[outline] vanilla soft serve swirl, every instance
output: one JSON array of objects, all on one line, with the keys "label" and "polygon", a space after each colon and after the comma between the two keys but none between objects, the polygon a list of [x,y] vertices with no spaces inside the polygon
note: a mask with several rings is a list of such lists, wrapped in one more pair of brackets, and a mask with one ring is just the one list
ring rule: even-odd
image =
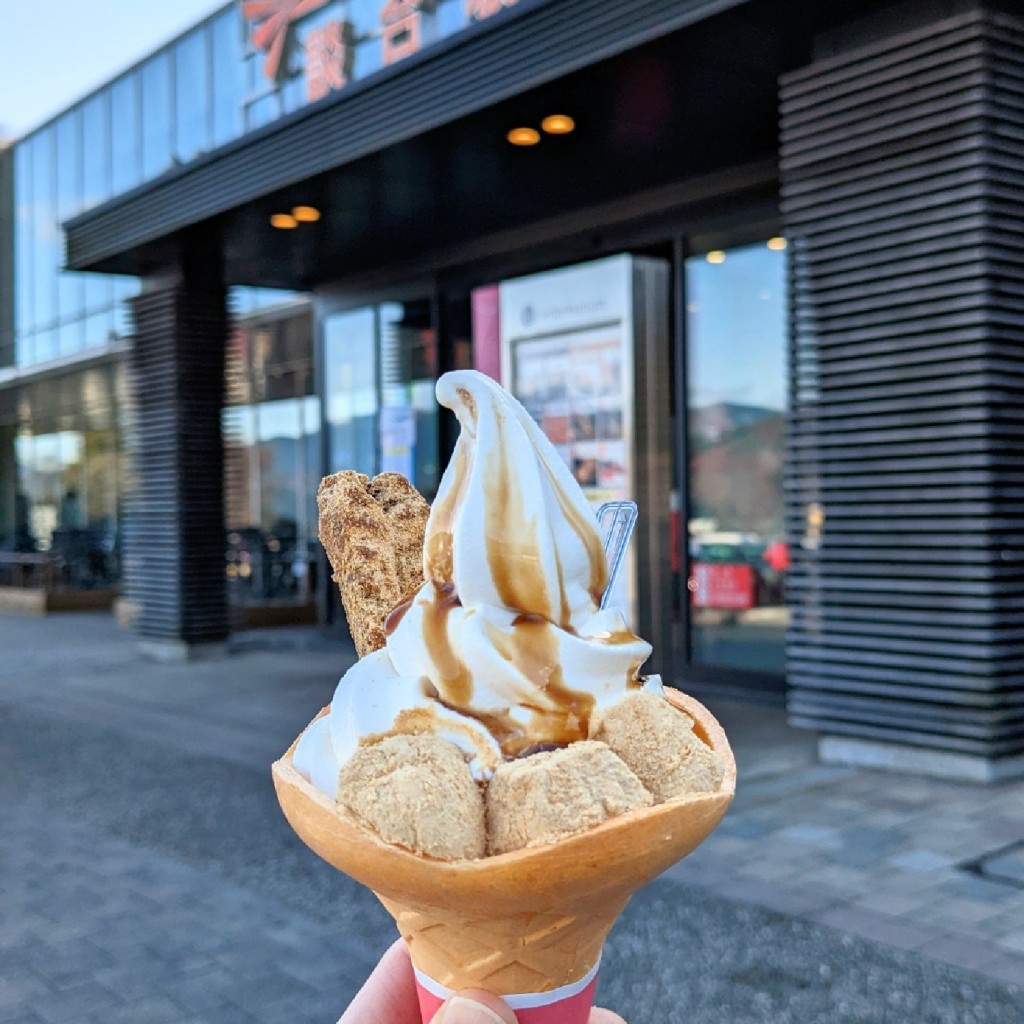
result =
[{"label": "vanilla soft serve swirl", "polygon": [[593,710],[615,704],[640,683],[637,674],[651,647],[628,631],[619,611],[597,611],[607,580],[607,568],[594,514],[562,459],[520,404],[492,380],[473,370],[442,375],[437,384],[437,400],[457,414],[462,431],[431,511],[424,548],[425,584],[390,617],[386,647],[359,661],[340,681],[328,718],[314,723],[301,738],[294,763],[320,787],[334,796],[337,772],[362,740],[402,731],[435,730],[464,749],[478,778],[486,778],[502,757],[513,757],[537,745],[562,744],[586,738]]}]

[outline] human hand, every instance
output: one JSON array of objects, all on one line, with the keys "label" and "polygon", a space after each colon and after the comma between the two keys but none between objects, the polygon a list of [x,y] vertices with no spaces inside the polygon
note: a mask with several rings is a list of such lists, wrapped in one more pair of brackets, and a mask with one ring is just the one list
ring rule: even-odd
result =
[{"label": "human hand", "polygon": [[[337,1024],[421,1024],[416,986],[411,963],[405,942],[399,938],[385,953],[365,984],[340,1019]],[[515,1015],[500,998],[479,990],[466,990],[451,997],[437,1013],[430,1024],[517,1024]],[[620,1016],[606,1009],[593,1008],[588,1024],[626,1024]]]}]

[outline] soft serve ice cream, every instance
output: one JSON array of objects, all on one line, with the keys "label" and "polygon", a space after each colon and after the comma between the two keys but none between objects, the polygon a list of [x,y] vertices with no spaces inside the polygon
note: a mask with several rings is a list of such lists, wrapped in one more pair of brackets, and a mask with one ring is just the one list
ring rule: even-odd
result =
[{"label": "soft serve ice cream", "polygon": [[[491,379],[470,370],[442,375],[437,385],[437,399],[457,415],[462,431],[427,521],[423,554],[424,584],[387,616],[385,646],[361,659],[341,678],[328,714],[311,723],[296,747],[293,764],[300,773],[388,840],[430,855],[456,859],[553,840],[611,817],[673,796],[659,781],[676,765],[683,791],[699,775],[701,787],[716,788],[722,774],[710,749],[692,734],[692,720],[667,704],[656,676],[644,683],[638,673],[652,648],[629,631],[619,611],[598,609],[609,575],[594,513],[561,458],[521,405]],[[472,821],[465,843],[451,848],[449,820],[454,791],[462,804],[453,817]],[[464,786],[454,748],[466,769]]]}]

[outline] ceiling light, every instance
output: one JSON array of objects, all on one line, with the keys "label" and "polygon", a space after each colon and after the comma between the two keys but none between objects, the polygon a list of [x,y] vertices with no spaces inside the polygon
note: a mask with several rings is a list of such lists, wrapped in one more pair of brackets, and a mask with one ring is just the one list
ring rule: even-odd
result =
[{"label": "ceiling light", "polygon": [[508,132],[507,138],[510,143],[517,146],[529,146],[536,145],[540,140],[540,134],[536,129],[528,127],[517,127]]},{"label": "ceiling light", "polygon": [[713,264],[720,264],[725,262],[726,258],[726,253],[721,250],[713,250],[706,254],[706,261]]},{"label": "ceiling light", "polygon": [[292,208],[292,216],[295,221],[303,223],[313,223],[317,221],[321,218],[321,212],[315,207],[307,205],[299,205]]},{"label": "ceiling light", "polygon": [[553,114],[544,118],[541,125],[543,130],[547,133],[557,135],[570,134],[575,128],[575,120],[566,114]]},{"label": "ceiling light", "polygon": [[287,213],[276,213],[271,215],[270,222],[273,227],[284,230],[296,228],[298,222],[295,217]]},{"label": "ceiling light", "polygon": [[766,245],[768,249],[774,251],[781,251],[787,249],[787,242],[785,238],[778,236],[767,239]]}]

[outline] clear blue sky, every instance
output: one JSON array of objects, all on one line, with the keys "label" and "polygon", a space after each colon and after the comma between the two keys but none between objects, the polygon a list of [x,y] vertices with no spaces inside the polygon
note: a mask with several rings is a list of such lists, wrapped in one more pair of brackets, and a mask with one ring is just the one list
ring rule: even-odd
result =
[{"label": "clear blue sky", "polygon": [[3,13],[0,22],[0,137],[18,138],[216,9],[224,6],[224,0],[0,0]]}]

